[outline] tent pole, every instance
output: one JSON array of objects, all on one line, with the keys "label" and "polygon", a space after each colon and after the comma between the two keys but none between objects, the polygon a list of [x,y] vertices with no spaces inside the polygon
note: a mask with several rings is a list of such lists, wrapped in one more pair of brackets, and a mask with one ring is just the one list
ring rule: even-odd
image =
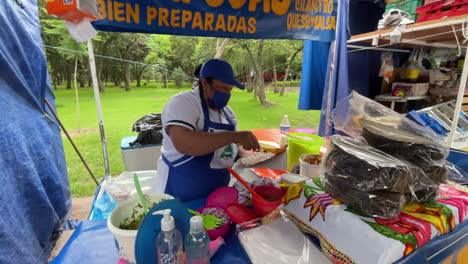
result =
[{"label": "tent pole", "polygon": [[[468,73],[468,59],[465,59],[463,67],[463,70],[462,74],[456,102],[456,105],[453,118],[452,120],[452,124],[448,140],[448,146],[451,147],[453,143],[456,131],[458,127],[458,123],[460,115],[460,112],[465,91],[467,81]],[[468,45],[466,51],[468,52]]]},{"label": "tent pole", "polygon": [[88,40],[87,44],[88,50],[89,60],[92,80],[96,106],[97,110],[99,126],[100,133],[103,153],[105,172],[105,180],[110,179],[111,177],[108,156],[106,140],[104,129],[102,110],[98,83],[96,71],[95,61],[92,43],[92,40]]}]

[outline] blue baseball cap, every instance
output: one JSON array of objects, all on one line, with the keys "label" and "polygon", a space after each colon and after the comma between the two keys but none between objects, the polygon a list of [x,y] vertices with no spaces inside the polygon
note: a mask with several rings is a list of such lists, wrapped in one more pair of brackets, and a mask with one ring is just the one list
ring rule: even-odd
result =
[{"label": "blue baseball cap", "polygon": [[199,78],[212,78],[223,82],[237,87],[243,90],[245,89],[245,86],[235,78],[234,72],[231,65],[227,62],[223,60],[217,59],[210,59],[202,65],[199,76]]}]

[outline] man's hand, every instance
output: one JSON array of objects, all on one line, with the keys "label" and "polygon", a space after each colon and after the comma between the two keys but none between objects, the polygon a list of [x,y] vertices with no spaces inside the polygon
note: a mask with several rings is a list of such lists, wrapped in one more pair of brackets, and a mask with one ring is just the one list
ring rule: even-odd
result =
[{"label": "man's hand", "polygon": [[236,134],[235,140],[237,144],[241,145],[243,149],[247,150],[256,151],[260,149],[260,146],[258,141],[254,134],[250,131],[238,131],[240,132],[235,132]]}]

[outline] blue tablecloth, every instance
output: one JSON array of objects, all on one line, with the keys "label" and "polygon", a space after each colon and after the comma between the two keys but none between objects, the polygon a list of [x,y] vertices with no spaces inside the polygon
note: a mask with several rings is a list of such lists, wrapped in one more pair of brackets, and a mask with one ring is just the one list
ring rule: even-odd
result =
[{"label": "blue tablecloth", "polygon": [[[112,233],[108,230],[106,224],[107,220],[88,220],[82,222],[77,228],[60,253],[51,263],[55,264],[59,263],[64,264],[86,263],[87,264],[109,264],[116,263],[119,259],[117,251]],[[225,243],[211,259],[212,264],[232,263],[241,264],[249,264],[251,263],[239,241],[236,234],[236,229],[233,227],[227,237],[225,237]],[[197,209],[205,205],[205,199],[188,202],[185,204],[192,209]]]}]

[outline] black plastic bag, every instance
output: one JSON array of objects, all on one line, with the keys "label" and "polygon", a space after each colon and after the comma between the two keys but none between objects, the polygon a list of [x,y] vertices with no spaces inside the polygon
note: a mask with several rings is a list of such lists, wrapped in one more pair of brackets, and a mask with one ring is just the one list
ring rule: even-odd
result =
[{"label": "black plastic bag", "polygon": [[161,117],[161,113],[152,113],[146,115],[138,120],[133,124],[132,131],[139,132],[138,136],[136,140],[130,143],[130,146],[139,145],[161,144],[163,139],[162,129],[163,127]]},{"label": "black plastic bag", "polygon": [[162,130],[163,126],[162,124],[161,113],[152,113],[144,116],[135,122],[132,128],[133,133],[134,132],[138,132],[150,130],[154,130],[158,131]]},{"label": "black plastic bag", "polygon": [[163,139],[162,131],[158,131],[154,129],[149,130],[141,131],[138,135],[137,139],[129,144],[131,146],[147,145],[156,144],[161,144]]}]

